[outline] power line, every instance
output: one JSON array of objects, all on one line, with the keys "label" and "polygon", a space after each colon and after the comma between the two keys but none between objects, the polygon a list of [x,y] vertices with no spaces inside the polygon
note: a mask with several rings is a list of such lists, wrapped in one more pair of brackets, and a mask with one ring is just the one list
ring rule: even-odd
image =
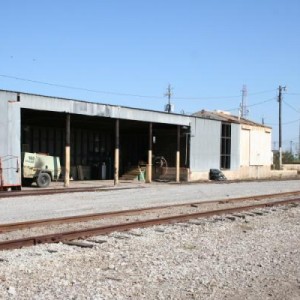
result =
[{"label": "power line", "polygon": [[[276,100],[276,97],[272,97],[272,98],[265,100],[249,105],[247,105],[247,107],[251,107],[263,104],[271,101]],[[237,108],[227,109],[225,110],[227,111],[234,111],[240,109],[239,107],[235,107]]]},{"label": "power line", "polygon": [[[294,137],[292,138],[286,139],[281,142],[286,143],[287,143],[291,141],[291,140],[294,141],[298,139],[298,137]],[[273,140],[273,142],[278,142],[278,140]]]},{"label": "power line", "polygon": [[[182,97],[184,96],[178,97],[173,97],[173,99],[177,99],[194,100],[207,100],[216,99],[214,100],[221,99],[225,99],[238,98],[242,97],[239,95],[235,95],[231,96],[217,96],[211,97],[213,96],[205,97]],[[253,93],[249,93],[246,95],[250,96],[262,94],[268,93],[277,90],[275,89],[271,90],[269,90]]]},{"label": "power line", "polygon": [[154,96],[150,96],[135,94],[131,94],[114,92],[98,90],[90,89],[79,87],[65,85],[57,84],[46,82],[28,79],[11,76],[5,75],[0,74],[1,78],[2,77],[23,81],[40,84],[51,86],[59,87],[64,88],[76,90],[86,91],[96,93],[113,95],[120,96],[127,96],[143,98],[157,98],[162,99],[162,97]]},{"label": "power line", "polygon": [[[116,92],[107,91],[101,90],[91,89],[80,87],[66,85],[46,82],[45,81],[41,81],[29,79],[13,76],[2,74],[0,74],[0,77],[17,80],[22,81],[51,86],[69,89],[85,91],[95,93],[112,95],[117,96],[126,96],[131,97],[159,99],[163,99],[163,96],[156,96],[136,94]],[[231,96],[224,96],[192,97],[187,97],[183,96],[177,97],[172,97],[173,100],[210,100],[215,99],[213,100],[223,99],[240,98],[240,95],[235,95]],[[274,89],[272,90],[261,91],[259,92],[253,93],[249,93],[248,96],[263,94],[268,93],[274,91]]]},{"label": "power line", "polygon": [[[282,123],[282,125],[287,125],[298,122],[300,121],[300,119],[296,119],[298,120],[289,121],[289,122]],[[279,124],[275,123],[265,123],[266,125],[279,126]]]},{"label": "power line", "polygon": [[[218,96],[200,97],[182,97],[184,96],[177,97],[173,97],[173,99],[193,100],[207,100],[216,99],[214,100],[220,99],[224,99],[239,98],[242,96],[240,95],[233,95],[231,96]],[[247,93],[248,96],[250,96],[262,94],[269,93],[277,90],[275,89],[271,90],[267,90],[253,93]]]},{"label": "power line", "polygon": [[259,105],[272,101],[276,99],[276,97],[272,97],[272,98],[259,102],[249,105],[247,106],[250,107],[251,107]]},{"label": "power line", "polygon": [[294,96],[296,95],[300,95],[300,93],[288,93],[290,92],[286,93],[286,94]]},{"label": "power line", "polygon": [[299,113],[300,113],[300,110],[291,105],[285,101],[283,100],[284,103],[289,107],[295,111]]},{"label": "power line", "polygon": [[293,121],[282,123],[282,125],[286,125],[298,122],[300,121],[300,119],[298,119]]}]

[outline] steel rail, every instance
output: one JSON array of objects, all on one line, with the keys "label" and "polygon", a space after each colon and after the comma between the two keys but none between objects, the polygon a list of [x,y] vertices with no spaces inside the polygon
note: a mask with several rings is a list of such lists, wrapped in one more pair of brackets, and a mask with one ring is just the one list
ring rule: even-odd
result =
[{"label": "steel rail", "polygon": [[78,187],[70,188],[48,189],[43,189],[37,188],[34,190],[12,191],[0,191],[0,200],[6,198],[20,197],[31,196],[43,195],[60,194],[68,193],[87,192],[102,192],[115,191],[131,189],[145,188],[141,186],[127,187],[110,187],[104,186],[100,187],[95,186],[93,187]]},{"label": "steel rail", "polygon": [[66,232],[43,235],[0,242],[0,250],[9,250],[24,247],[47,243],[54,243],[74,240],[75,239],[87,238],[92,236],[108,234],[117,231],[127,231],[136,228],[144,228],[156,225],[168,224],[172,224],[193,219],[228,214],[252,210],[259,208],[270,207],[284,205],[300,202],[300,198],[294,199],[277,201],[270,203],[258,204],[246,206],[224,209],[181,215],[176,215],[172,216],[133,222],[113,225],[109,225],[92,228]]},{"label": "steel rail", "polygon": [[44,226],[66,224],[70,223],[83,222],[90,221],[98,219],[103,219],[120,216],[131,215],[136,215],[142,213],[169,208],[187,207],[188,206],[210,204],[224,204],[237,202],[252,201],[258,201],[264,199],[269,199],[279,197],[284,197],[288,196],[299,195],[300,191],[294,192],[287,192],[275,194],[269,194],[244,197],[232,198],[218,200],[200,201],[186,203],[157,206],[150,207],[137,209],[133,209],[117,211],[112,211],[101,213],[97,213],[56,218],[44,219],[28,221],[4,224],[0,224],[0,233],[31,228]]},{"label": "steel rail", "polygon": [[[21,197],[30,196],[41,195],[62,194],[66,193],[87,192],[101,192],[114,191],[130,189],[146,188],[142,186],[130,186],[122,187],[106,186],[101,186],[79,187],[60,188],[56,188],[42,189],[38,188],[30,190],[12,191],[0,191],[0,200],[3,198]],[[228,184],[246,182],[250,181],[234,180],[229,181],[213,182],[206,182],[204,183],[219,184]],[[183,185],[199,184],[197,183],[180,183]],[[249,180],[257,182],[255,181],[261,182],[268,181],[270,180]],[[296,179],[288,179],[291,180],[298,180]]]}]

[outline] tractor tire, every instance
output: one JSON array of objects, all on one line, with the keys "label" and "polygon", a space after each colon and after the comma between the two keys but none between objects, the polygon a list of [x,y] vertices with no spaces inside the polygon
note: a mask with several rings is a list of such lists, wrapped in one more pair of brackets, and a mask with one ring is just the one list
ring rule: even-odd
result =
[{"label": "tractor tire", "polygon": [[37,186],[41,188],[43,188],[48,187],[51,181],[51,178],[49,174],[47,173],[40,173],[36,179]]}]

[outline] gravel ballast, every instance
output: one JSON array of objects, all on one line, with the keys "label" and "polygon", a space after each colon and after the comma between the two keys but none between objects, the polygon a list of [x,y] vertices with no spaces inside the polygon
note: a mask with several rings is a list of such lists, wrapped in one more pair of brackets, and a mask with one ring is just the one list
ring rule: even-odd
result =
[{"label": "gravel ballast", "polygon": [[243,219],[212,218],[192,223],[183,223],[165,226],[158,226],[126,233],[118,233],[92,238],[96,243],[90,242],[94,248],[82,248],[60,244],[45,245],[17,250],[0,252],[0,299],[7,299],[300,299],[300,206],[295,207],[264,209],[262,215],[247,216]]}]

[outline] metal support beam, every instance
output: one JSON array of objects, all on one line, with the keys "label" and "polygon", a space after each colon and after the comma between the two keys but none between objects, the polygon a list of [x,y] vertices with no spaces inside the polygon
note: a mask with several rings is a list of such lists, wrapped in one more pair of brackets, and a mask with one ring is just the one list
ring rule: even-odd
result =
[{"label": "metal support beam", "polygon": [[119,119],[116,119],[115,126],[115,149],[114,166],[114,185],[117,185],[119,182]]},{"label": "metal support beam", "polygon": [[70,114],[67,114],[66,117],[66,130],[65,155],[65,170],[64,185],[65,187],[69,187],[70,171]]},{"label": "metal support beam", "polygon": [[176,182],[179,183],[180,181],[180,127],[181,126],[177,125],[177,143],[176,160]]},{"label": "metal support beam", "polygon": [[153,138],[153,127],[152,123],[149,123],[149,143],[148,156],[148,160],[146,174],[146,181],[147,183],[151,183],[152,181],[152,156]]}]

